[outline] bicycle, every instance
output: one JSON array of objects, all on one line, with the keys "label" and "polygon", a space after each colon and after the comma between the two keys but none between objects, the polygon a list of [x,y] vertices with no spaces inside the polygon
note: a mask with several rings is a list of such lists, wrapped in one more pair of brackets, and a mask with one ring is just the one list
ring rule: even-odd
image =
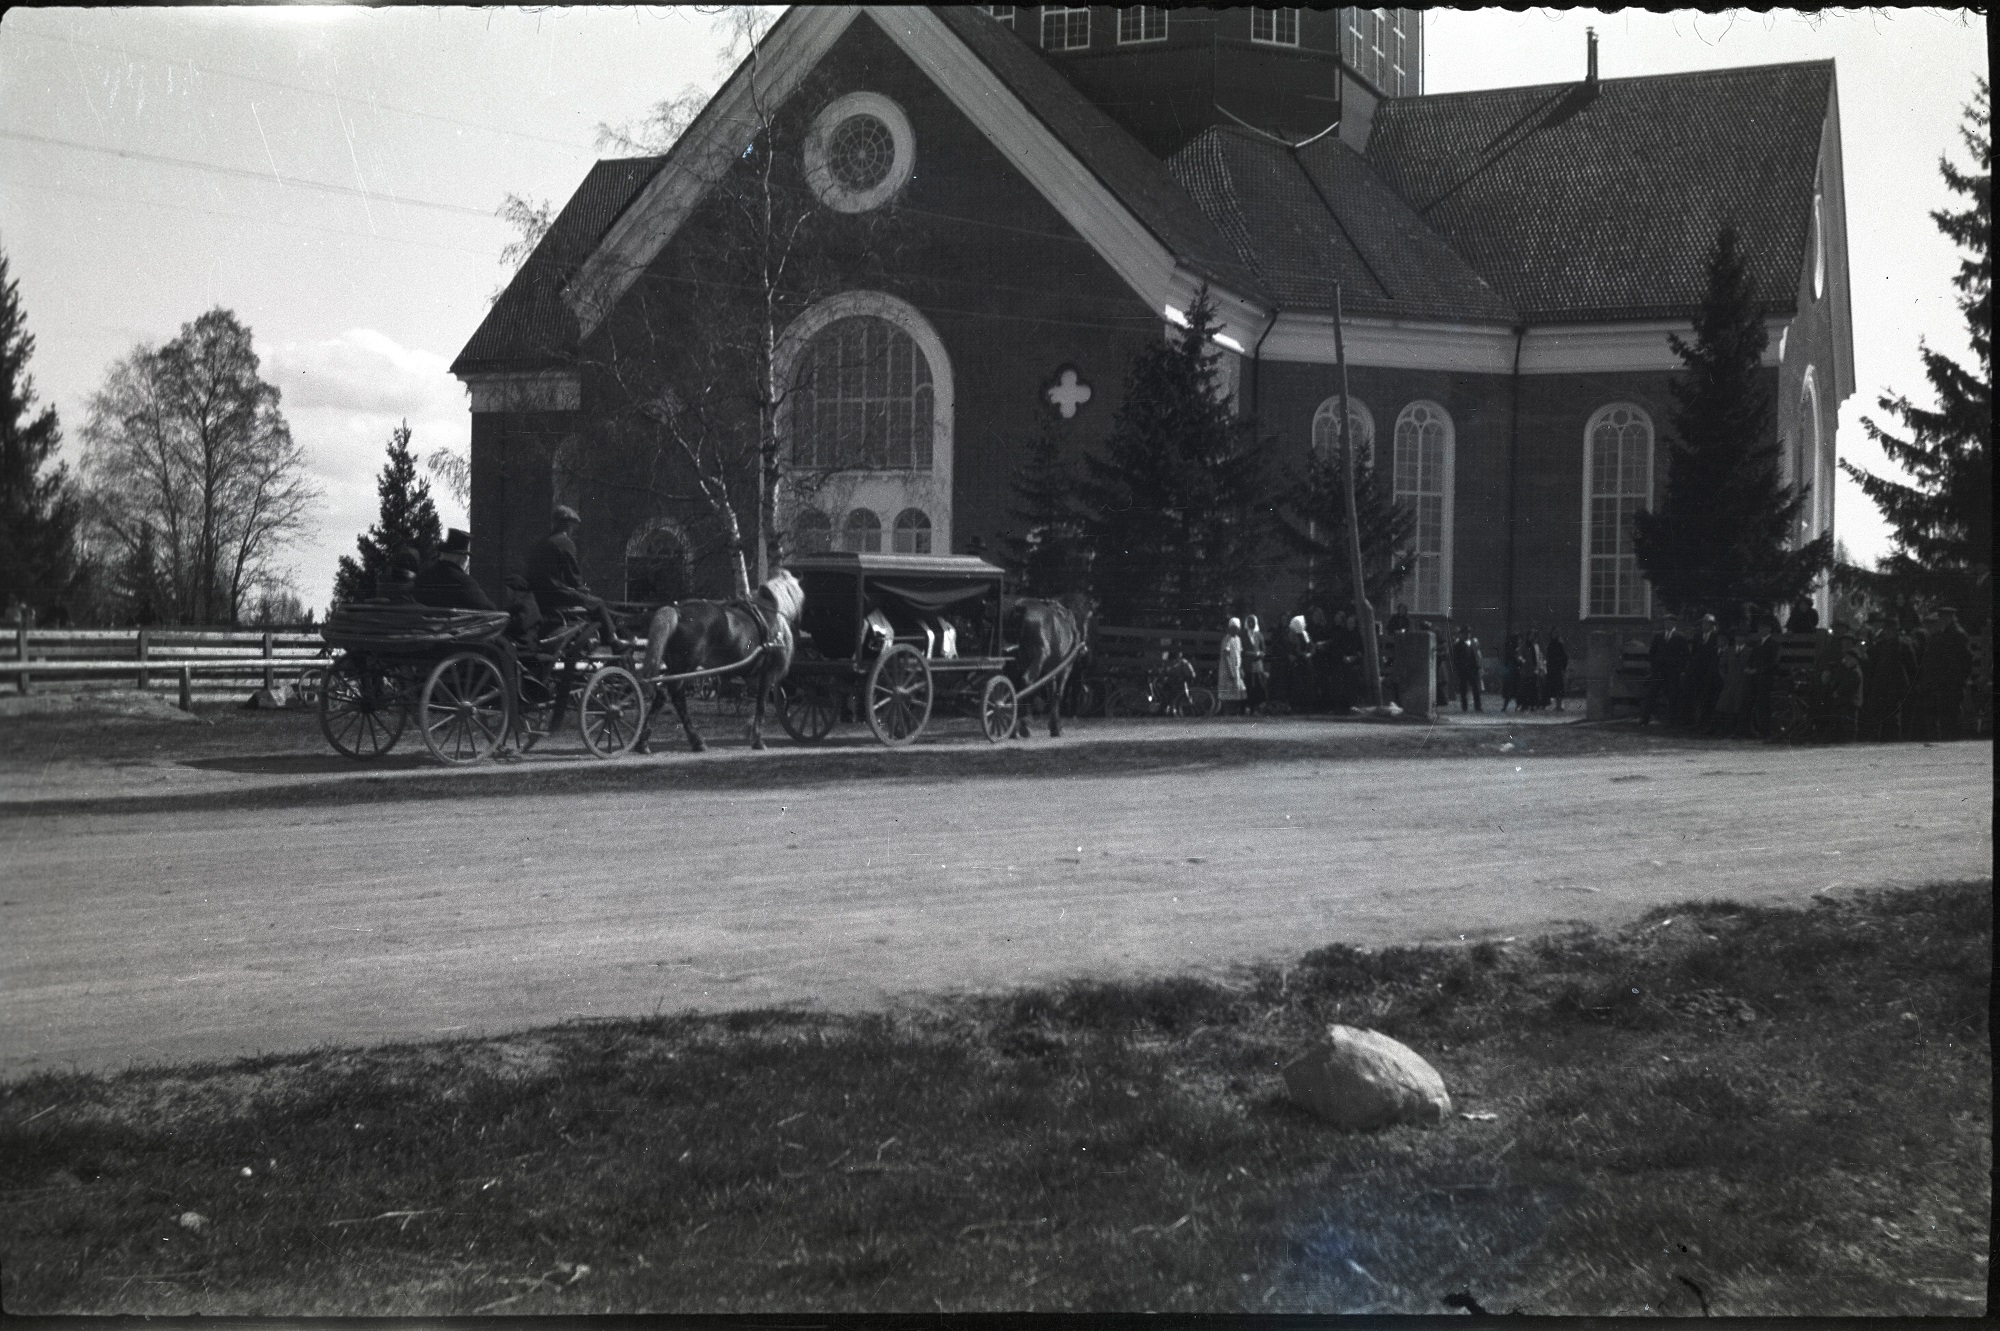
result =
[{"label": "bicycle", "polygon": [[1194,667],[1183,657],[1177,657],[1165,665],[1149,671],[1143,681],[1127,680],[1111,685],[1105,697],[1104,708],[1106,717],[1168,716],[1178,718],[1216,716],[1221,708],[1216,691],[1195,682]]}]

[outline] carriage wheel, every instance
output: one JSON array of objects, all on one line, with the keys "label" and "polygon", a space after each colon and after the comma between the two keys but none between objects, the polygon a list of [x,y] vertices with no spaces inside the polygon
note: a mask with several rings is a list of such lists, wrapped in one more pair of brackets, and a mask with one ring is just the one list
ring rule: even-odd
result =
[{"label": "carriage wheel", "polygon": [[630,752],[643,730],[646,711],[645,692],[636,676],[622,666],[607,666],[594,673],[584,690],[579,709],[579,725],[586,748],[598,758],[610,758]]},{"label": "carriage wheel", "polygon": [[1108,718],[1122,718],[1151,715],[1153,701],[1145,688],[1128,682],[1112,686],[1105,699],[1103,714]]},{"label": "carriage wheel", "polygon": [[431,671],[422,692],[417,714],[426,747],[438,761],[451,765],[467,765],[488,758],[506,738],[510,712],[503,673],[495,661],[477,652],[460,652],[444,659]]},{"label": "carriage wheel", "polygon": [[990,742],[999,742],[1013,734],[1020,715],[1020,698],[1011,681],[1006,676],[996,675],[988,679],[982,691],[980,713],[982,731]]},{"label": "carriage wheel", "polygon": [[778,702],[778,718],[787,734],[800,743],[819,743],[834,729],[839,719],[841,696],[830,680],[821,675],[798,680],[781,686]]},{"label": "carriage wheel", "polygon": [[1190,686],[1189,693],[1188,715],[1196,717],[1213,717],[1220,713],[1220,699],[1215,691],[1202,686]]},{"label": "carriage wheel", "polygon": [[1771,705],[1770,738],[1777,742],[1789,744],[1802,743],[1811,738],[1812,727],[1810,715],[1802,699],[1796,693],[1780,693],[1773,697]]},{"label": "carriage wheel", "polygon": [[531,751],[539,741],[553,733],[564,691],[574,687],[571,663],[559,662],[548,667],[546,677],[535,674],[536,667],[524,663],[520,670],[520,695],[517,701],[517,743],[522,754]]},{"label": "carriage wheel", "polygon": [[324,670],[318,698],[318,713],[321,730],[333,748],[348,758],[363,762],[381,758],[393,748],[402,732],[406,718],[392,677],[354,657],[343,656]]},{"label": "carriage wheel", "polygon": [[878,658],[868,676],[866,691],[868,725],[880,742],[890,747],[911,743],[926,726],[933,703],[933,680],[926,658],[908,644],[898,644]]},{"label": "carriage wheel", "polygon": [[301,672],[295,684],[295,692],[301,704],[306,707],[316,707],[325,687],[326,666],[311,666]]}]

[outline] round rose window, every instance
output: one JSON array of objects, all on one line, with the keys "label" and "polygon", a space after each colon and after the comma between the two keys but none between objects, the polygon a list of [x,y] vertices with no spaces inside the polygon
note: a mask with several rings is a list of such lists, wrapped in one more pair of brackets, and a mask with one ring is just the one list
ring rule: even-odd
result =
[{"label": "round rose window", "polygon": [[804,143],[804,164],[809,184],[821,201],[839,212],[863,212],[886,203],[911,177],[914,167],[914,139],[908,118],[894,102],[878,93],[856,92],[837,99],[820,110]]},{"label": "round rose window", "polygon": [[831,174],[842,187],[857,192],[870,190],[888,176],[894,163],[895,143],[890,128],[874,115],[861,114],[849,117],[835,128],[828,141],[828,164]]}]

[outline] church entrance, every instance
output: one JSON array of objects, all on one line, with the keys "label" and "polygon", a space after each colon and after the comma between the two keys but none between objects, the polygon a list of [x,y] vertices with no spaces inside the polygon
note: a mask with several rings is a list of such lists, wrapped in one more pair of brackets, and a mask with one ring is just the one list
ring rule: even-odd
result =
[{"label": "church entrance", "polygon": [[625,601],[656,605],[682,601],[692,595],[692,564],[690,548],[682,532],[672,524],[660,524],[635,536],[629,544],[627,553]]}]

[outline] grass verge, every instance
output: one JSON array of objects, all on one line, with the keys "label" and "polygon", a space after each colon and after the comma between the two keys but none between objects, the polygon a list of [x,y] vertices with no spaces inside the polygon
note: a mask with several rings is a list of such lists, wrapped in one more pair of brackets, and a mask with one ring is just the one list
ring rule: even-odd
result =
[{"label": "grass verge", "polygon": [[[584,1024],[493,1040],[341,1051],[110,1077],[47,1075],[0,1088],[0,1296],[11,1313],[399,1314],[988,1309],[1445,1312],[1468,1301],[1493,1312],[1715,1315],[1976,1314],[1984,1307],[1989,1224],[1991,881],[1888,892],[1791,911],[1704,904],[1662,909],[1618,936],[1584,932],[1462,949],[1326,950],[1237,981],[1087,984],[858,1018],[784,1011]],[[1278,1067],[1329,1020],[1371,1027],[1409,1043],[1441,1069],[1461,1114],[1441,1128],[1339,1135],[1286,1102]]]}]

